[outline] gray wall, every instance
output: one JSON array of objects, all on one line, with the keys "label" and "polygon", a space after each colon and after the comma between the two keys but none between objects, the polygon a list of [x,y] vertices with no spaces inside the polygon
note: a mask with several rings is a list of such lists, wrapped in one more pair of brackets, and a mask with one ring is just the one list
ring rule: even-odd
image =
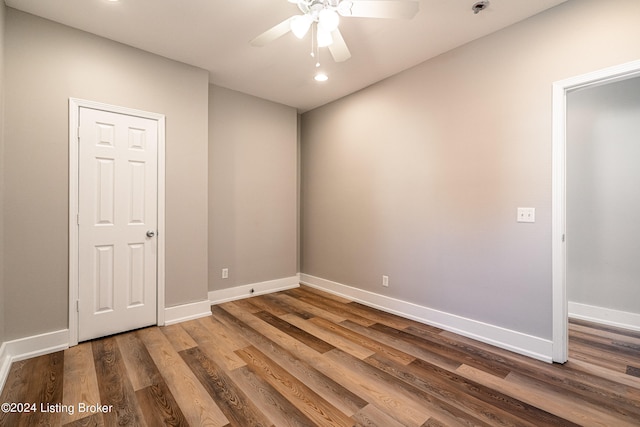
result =
[{"label": "gray wall", "polygon": [[[297,272],[297,114],[295,109],[217,86],[210,85],[209,95],[209,291],[294,276]],[[221,268],[229,268],[229,279],[221,279]]]},{"label": "gray wall", "polygon": [[569,301],[605,308],[640,314],[640,77],[624,81],[575,91],[568,95],[567,138],[567,288]]},{"label": "gray wall", "polygon": [[5,17],[5,5],[3,1],[0,4],[0,347],[5,340],[5,308],[4,275],[4,210],[4,116],[4,51]]},{"label": "gray wall", "polygon": [[5,130],[4,247],[5,327],[7,340],[67,328],[68,312],[68,97],[76,97],[166,114],[166,306],[207,299],[207,228],[208,72],[7,8],[5,58],[5,95],[6,99]]},{"label": "gray wall", "polygon": [[[341,100],[302,115],[301,272],[546,339],[552,338],[551,288],[551,88],[554,81],[640,58],[639,2],[635,0],[597,1],[572,1],[449,52]],[[516,223],[516,207],[536,207],[536,224]],[[381,287],[381,275],[390,275],[390,287]]]}]

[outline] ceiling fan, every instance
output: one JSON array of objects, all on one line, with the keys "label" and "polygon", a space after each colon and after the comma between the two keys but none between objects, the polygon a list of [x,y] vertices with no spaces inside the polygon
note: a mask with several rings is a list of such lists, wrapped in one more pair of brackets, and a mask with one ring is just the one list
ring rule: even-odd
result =
[{"label": "ceiling fan", "polygon": [[307,34],[315,23],[316,29],[315,35],[317,47],[328,47],[333,58],[337,62],[344,62],[352,56],[338,28],[340,16],[351,17],[412,19],[419,10],[419,2],[415,0],[287,0],[297,5],[302,14],[293,16],[269,29],[251,41],[251,45],[261,47],[273,41],[291,31],[297,37],[301,39]]}]

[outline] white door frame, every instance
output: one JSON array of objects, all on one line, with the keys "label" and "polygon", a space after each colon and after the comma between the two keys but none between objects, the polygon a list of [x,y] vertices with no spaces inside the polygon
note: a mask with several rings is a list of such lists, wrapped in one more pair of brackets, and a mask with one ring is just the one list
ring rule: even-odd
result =
[{"label": "white door frame", "polygon": [[567,95],[570,91],[582,88],[601,85],[640,76],[640,60],[638,60],[559,81],[553,83],[553,95],[552,176],[552,299],[553,326],[552,339],[552,357],[554,362],[563,363],[568,360],[568,307],[566,283],[566,142],[566,133]]},{"label": "white door frame", "polygon": [[78,182],[79,176],[79,143],[78,139],[79,117],[79,111],[81,107],[140,117],[157,121],[158,125],[158,200],[157,249],[157,325],[164,325],[165,291],[165,153],[165,115],[75,98],[69,98],[69,105],[69,346],[73,346],[78,344],[78,271],[78,257],[79,253],[78,242],[78,210],[79,188]]}]

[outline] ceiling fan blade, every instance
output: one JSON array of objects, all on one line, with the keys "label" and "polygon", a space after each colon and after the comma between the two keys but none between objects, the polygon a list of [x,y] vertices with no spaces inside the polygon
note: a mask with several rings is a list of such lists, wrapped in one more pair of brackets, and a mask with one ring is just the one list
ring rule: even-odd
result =
[{"label": "ceiling fan blade", "polygon": [[291,17],[269,29],[260,35],[253,39],[250,43],[252,46],[261,47],[275,40],[284,35],[291,30],[291,23],[290,25]]},{"label": "ceiling fan blade", "polygon": [[331,34],[333,42],[329,47],[330,52],[335,62],[341,62],[345,61],[351,57],[350,52],[343,37],[338,29],[335,29]]},{"label": "ceiling fan blade", "polygon": [[351,1],[351,7],[348,7],[349,0],[344,0],[345,5],[338,8],[339,13],[344,16],[375,18],[409,19],[413,18],[419,10],[419,2],[411,0],[355,0]]}]

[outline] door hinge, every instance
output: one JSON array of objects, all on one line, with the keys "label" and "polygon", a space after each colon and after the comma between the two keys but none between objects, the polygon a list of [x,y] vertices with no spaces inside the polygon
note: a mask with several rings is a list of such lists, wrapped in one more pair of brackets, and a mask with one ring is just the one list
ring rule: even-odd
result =
[{"label": "door hinge", "polygon": [[78,214],[76,215],[77,219],[77,225],[80,225],[80,215]]},{"label": "door hinge", "polygon": [[562,237],[562,242],[565,242],[565,234],[563,234]]},{"label": "door hinge", "polygon": [[79,314],[79,300],[80,299],[76,300],[76,310]]},{"label": "door hinge", "polygon": [[80,127],[78,127],[77,130],[77,138],[79,142],[80,140]]}]

